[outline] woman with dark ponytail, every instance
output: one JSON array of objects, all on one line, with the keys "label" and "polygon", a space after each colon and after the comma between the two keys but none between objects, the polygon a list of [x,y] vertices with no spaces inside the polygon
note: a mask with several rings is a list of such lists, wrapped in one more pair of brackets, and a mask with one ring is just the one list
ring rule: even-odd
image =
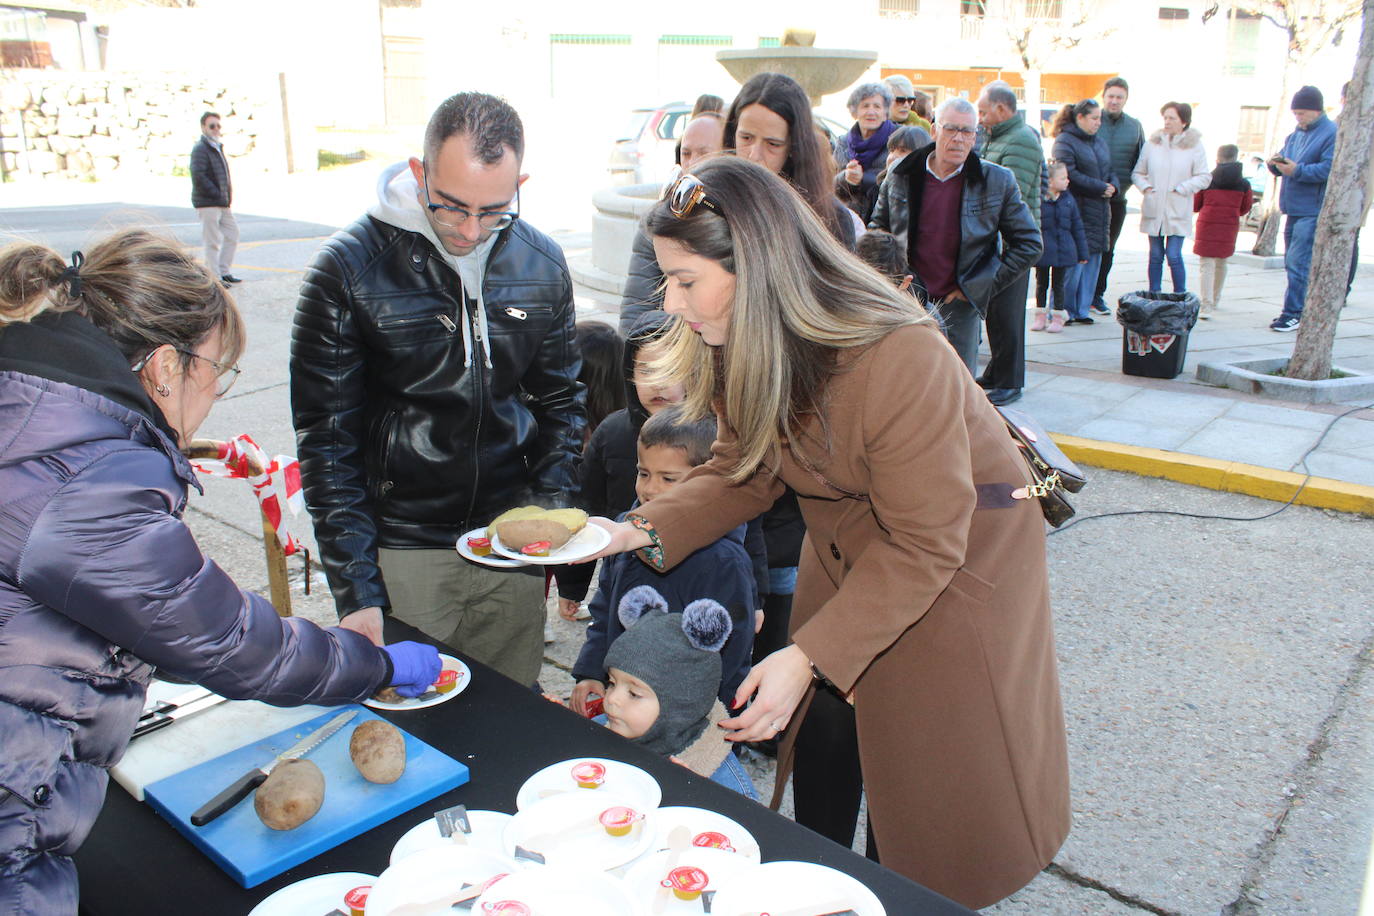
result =
[{"label": "woman with dark ponytail", "polygon": [[181,452],[214,403],[232,385],[244,343],[244,326],[235,305],[216,278],[169,241],[137,229],[120,231],[67,261],[41,245],[19,244],[0,250],[0,488],[5,504],[0,524],[0,788],[0,913],[71,914],[77,911],[77,882],[72,859],[98,815],[110,767],[120,760],[143,707],[146,687],[155,668],[203,685],[223,696],[286,705],[353,703],[390,684],[413,696],[428,688],[441,669],[434,647],[402,642],[379,650],[359,634],[279,616],[264,597],[239,589],[219,567],[202,554],[181,518],[195,473]]},{"label": "woman with dark ponytail", "polygon": [[[1068,325],[1094,323],[1089,313],[1094,297],[1102,254],[1110,247],[1110,201],[1131,177],[1119,178],[1114,175],[1110,151],[1102,138],[1097,136],[1102,116],[1100,105],[1094,99],[1085,99],[1073,105],[1065,105],[1056,118],[1053,127],[1053,158],[1067,166],[1069,178],[1069,189],[1078,206],[1087,238],[1089,257],[1087,263],[1076,266],[1065,282],[1069,316]],[[1099,312],[1111,314],[1104,305]]]}]

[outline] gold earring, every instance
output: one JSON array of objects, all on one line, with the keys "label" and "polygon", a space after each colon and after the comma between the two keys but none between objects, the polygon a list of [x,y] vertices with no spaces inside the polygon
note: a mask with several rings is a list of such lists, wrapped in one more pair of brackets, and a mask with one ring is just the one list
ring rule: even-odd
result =
[{"label": "gold earring", "polygon": [[170,388],[164,384],[160,384],[155,387],[156,392],[161,396],[166,397],[170,395]]}]

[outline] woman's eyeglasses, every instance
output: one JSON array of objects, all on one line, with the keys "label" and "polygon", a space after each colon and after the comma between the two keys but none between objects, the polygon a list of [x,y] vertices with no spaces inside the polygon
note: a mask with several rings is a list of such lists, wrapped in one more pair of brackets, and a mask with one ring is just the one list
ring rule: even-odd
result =
[{"label": "woman's eyeglasses", "polygon": [[705,185],[695,176],[689,174],[680,176],[666,189],[663,199],[667,202],[670,212],[679,219],[687,218],[699,203],[723,216],[720,207],[709,198]]},{"label": "woman's eyeglasses", "polygon": [[894,102],[900,104],[913,104],[918,100],[914,97],[900,96],[894,96]]},{"label": "woman's eyeglasses", "polygon": [[[183,348],[173,347],[175,352],[209,363],[216,373],[216,387],[215,394],[216,398],[222,397],[230,390],[237,379],[241,371],[237,365],[228,365]],[[131,366],[131,371],[138,373],[143,369],[157,352],[156,348]]]},{"label": "woman's eyeglasses", "polygon": [[423,172],[427,208],[434,217],[437,222],[449,228],[461,228],[470,218],[475,216],[481,229],[487,231],[499,231],[511,225],[518,216],[519,192],[517,187],[515,197],[517,210],[511,211],[496,211],[484,210],[475,214],[463,207],[433,203],[427,182],[427,166]]}]

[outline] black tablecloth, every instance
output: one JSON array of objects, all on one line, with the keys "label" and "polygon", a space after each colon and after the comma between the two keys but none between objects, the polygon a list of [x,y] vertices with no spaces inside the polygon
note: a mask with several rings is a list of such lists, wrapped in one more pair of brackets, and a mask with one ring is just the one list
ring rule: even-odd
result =
[{"label": "black tablecloth", "polygon": [[[379,713],[399,727],[464,763],[470,770],[470,782],[255,887],[244,890],[148,806],[136,801],[112,780],[101,816],[77,856],[82,914],[183,914],[244,916],[258,902],[284,886],[315,875],[348,871],[378,874],[388,866],[390,851],[400,836],[435,810],[461,803],[472,809],[516,812],[516,791],[534,771],[560,760],[582,756],[612,757],[635,765],[653,774],[663,788],[663,805],[689,805],[716,810],[745,826],[760,843],[763,861],[807,859],[854,875],[882,900],[890,916],[914,914],[968,914],[968,910],[780,816],[769,809],[636,746],[442,645],[441,650],[464,658],[474,673],[469,687],[454,700],[415,712]],[[387,620],[387,639],[428,639],[401,623]]]}]

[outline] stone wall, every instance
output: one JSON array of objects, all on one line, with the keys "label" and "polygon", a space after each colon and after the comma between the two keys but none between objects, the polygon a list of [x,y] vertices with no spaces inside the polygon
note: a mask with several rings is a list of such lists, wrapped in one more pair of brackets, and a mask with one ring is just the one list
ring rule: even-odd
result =
[{"label": "stone wall", "polygon": [[224,144],[233,169],[271,169],[274,164],[268,135],[281,136],[279,100],[272,99],[269,87],[234,87],[184,74],[131,74],[11,70],[0,73],[0,175],[5,181],[29,177],[98,179],[124,170],[156,174],[182,174],[188,167],[190,149],[199,136],[199,117],[207,109],[222,115]]}]

